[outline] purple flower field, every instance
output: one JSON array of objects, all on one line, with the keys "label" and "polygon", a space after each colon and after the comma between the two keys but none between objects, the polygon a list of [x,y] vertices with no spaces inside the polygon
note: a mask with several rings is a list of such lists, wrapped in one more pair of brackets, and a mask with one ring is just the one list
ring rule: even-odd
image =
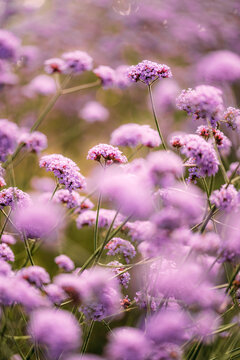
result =
[{"label": "purple flower field", "polygon": [[0,360],[240,360],[240,74],[240,3],[236,0],[222,1],[162,0],[1,0],[0,5]]}]

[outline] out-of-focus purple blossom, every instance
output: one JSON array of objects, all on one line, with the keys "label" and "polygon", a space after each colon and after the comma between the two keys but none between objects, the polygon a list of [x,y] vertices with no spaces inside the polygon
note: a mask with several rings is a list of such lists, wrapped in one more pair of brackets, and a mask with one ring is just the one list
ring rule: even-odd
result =
[{"label": "out-of-focus purple blossom", "polygon": [[171,79],[168,80],[163,82],[159,82],[154,88],[153,92],[155,101],[155,105],[157,109],[158,112],[162,114],[166,114],[171,111],[175,110],[176,106],[176,98],[179,92],[179,86],[176,82],[175,80]]},{"label": "out-of-focus purple blossom", "polygon": [[115,72],[111,67],[102,65],[93,70],[93,71],[97,77],[101,80],[102,87],[105,89],[112,88],[115,86]]},{"label": "out-of-focus purple blossom", "polygon": [[235,209],[236,209],[239,204],[239,196],[238,192],[232,184],[228,185],[229,186],[223,185],[221,186],[220,190],[216,190],[212,193],[210,197],[210,201],[218,208],[227,212],[229,212]]},{"label": "out-of-focus purple blossom", "polygon": [[57,359],[63,354],[71,351],[76,349],[80,344],[81,330],[77,321],[74,316],[70,313],[66,311],[62,310],[46,309],[37,310],[31,314],[30,321],[28,327],[28,333],[32,336],[32,341],[36,342],[47,347],[48,354],[51,359]]},{"label": "out-of-focus purple blossom", "polygon": [[48,177],[33,177],[31,180],[31,184],[34,190],[36,190],[42,192],[53,192],[56,185],[54,180],[52,178]]},{"label": "out-of-focus purple blossom", "polygon": [[124,89],[132,84],[128,76],[128,74],[129,66],[125,65],[121,65],[115,69],[115,83],[116,87],[121,88],[119,89]]},{"label": "out-of-focus purple blossom", "polygon": [[13,209],[17,208],[15,207],[21,208],[26,206],[30,204],[31,202],[30,196],[26,193],[15,187],[9,187],[0,191],[0,207],[2,208],[6,206],[10,206]]},{"label": "out-of-focus purple blossom", "polygon": [[134,299],[136,302],[137,306],[141,309],[147,310],[149,308],[152,310],[150,311],[156,312],[158,309],[161,302],[161,299],[159,298],[155,298],[154,296],[150,296],[144,288],[143,290],[137,291],[135,296]]},{"label": "out-of-focus purple blossom", "polygon": [[233,130],[235,130],[240,131],[240,109],[237,109],[233,107],[228,107],[224,113],[223,115],[224,121],[225,123],[226,121],[227,126]]},{"label": "out-of-focus purple blossom", "polygon": [[227,172],[227,176],[230,178],[233,174],[234,173],[236,175],[240,175],[240,169],[239,162],[235,162],[231,163],[228,171]]},{"label": "out-of-focus purple blossom", "polygon": [[146,338],[143,331],[139,329],[128,327],[118,328],[113,330],[113,331],[110,335],[108,343],[106,349],[107,358],[114,360],[142,360],[146,359],[150,351],[151,347],[150,341]]},{"label": "out-of-focus purple blossom", "polygon": [[175,183],[175,179],[181,176],[183,172],[183,166],[181,158],[173,152],[158,151],[150,153],[147,157],[147,164],[149,176],[153,185],[155,186],[159,186],[163,187],[170,186]]},{"label": "out-of-focus purple blossom", "polygon": [[127,240],[121,239],[123,238],[116,237],[111,240],[106,244],[105,249],[107,249],[107,255],[112,256],[119,254],[122,254],[127,263],[129,263],[130,259],[134,257],[136,255],[136,251],[134,246]]},{"label": "out-of-focus purple blossom", "polygon": [[[123,287],[128,288],[128,287],[130,280],[130,273],[127,271],[123,272],[125,269],[121,263],[117,261],[113,261],[107,264],[110,268],[111,266],[111,271],[116,275],[119,282]],[[121,273],[122,272],[124,273]]]},{"label": "out-of-focus purple blossom", "polygon": [[48,273],[47,272],[43,267],[38,266],[34,265],[36,266],[31,266],[23,268],[19,271],[18,270],[17,276],[27,281],[31,284],[35,285],[36,287],[41,288],[44,284],[48,284],[50,282],[50,278]]},{"label": "out-of-focus purple blossom", "polygon": [[20,143],[26,144],[25,145],[26,147],[29,152],[34,152],[38,154],[42,151],[46,149],[48,144],[46,135],[38,131],[34,131],[36,132],[28,133],[29,132],[24,132],[19,136],[18,141]]},{"label": "out-of-focus purple blossom", "polygon": [[[223,132],[218,129],[212,129],[212,134],[219,150],[221,150],[221,153],[225,155],[229,155],[232,144],[232,142],[227,138]],[[211,139],[212,142],[210,130],[208,126],[206,126],[202,125],[198,127],[196,133],[200,136],[207,140]]]},{"label": "out-of-focus purple blossom", "polygon": [[59,183],[64,185],[70,191],[77,189],[81,189],[85,188],[86,184],[85,177],[81,175],[79,167],[70,159],[60,154],[52,154],[41,157],[39,164],[41,168],[42,167],[46,168],[47,171],[52,171],[58,179]]},{"label": "out-of-focus purple blossom", "polygon": [[0,258],[1,260],[14,262],[15,258],[14,254],[10,247],[7,244],[3,243],[1,244],[0,245]]},{"label": "out-of-focus purple blossom", "polygon": [[62,189],[57,191],[56,192],[53,199],[58,202],[64,204],[70,209],[75,208],[80,206],[81,202],[81,196],[75,191],[74,190],[70,192],[66,189]]},{"label": "out-of-focus purple blossom", "polygon": [[28,85],[24,86],[22,90],[24,95],[30,98],[36,97],[37,95],[48,96],[55,93],[56,91],[56,86],[55,82],[53,78],[47,75],[39,75],[32,79],[31,81]]},{"label": "out-of-focus purple blossom", "polygon": [[193,331],[194,335],[200,337],[202,342],[203,341],[205,342],[209,340],[213,337],[212,333],[217,330],[220,324],[220,320],[216,313],[216,312],[209,310],[211,311],[201,311],[200,314],[196,315],[193,320],[194,320],[194,326]]},{"label": "out-of-focus purple blossom", "polygon": [[19,54],[20,62],[21,66],[26,67],[32,70],[33,69],[37,68],[40,64],[41,58],[40,54],[40,50],[37,46],[33,46],[29,45],[27,46],[22,46],[20,50],[20,56]]},{"label": "out-of-focus purple blossom", "polygon": [[80,198],[80,202],[79,206],[75,209],[75,213],[79,214],[87,210],[89,210],[93,208],[94,206],[93,202],[88,198],[85,196],[81,196]]},{"label": "out-of-focus purple blossom", "polygon": [[13,153],[17,145],[17,141],[19,134],[19,129],[17,125],[16,124],[5,119],[0,119],[0,161],[4,162],[6,159],[8,155]]},{"label": "out-of-focus purple blossom", "polygon": [[127,225],[128,230],[129,228],[128,235],[131,237],[132,241],[135,241],[139,243],[146,240],[147,238],[151,238],[155,232],[156,230],[156,228],[154,224],[150,221],[137,221],[133,222],[128,222]]},{"label": "out-of-focus purple blossom", "polygon": [[66,358],[65,360],[106,360],[102,357],[100,357],[95,355],[89,354],[85,354],[87,355],[74,355]]},{"label": "out-of-focus purple blossom", "polygon": [[228,50],[218,50],[220,51],[215,51],[205,55],[197,65],[197,74],[200,74],[201,78],[206,81],[215,82],[220,82],[224,81],[229,82],[233,82],[239,80],[240,76],[240,57],[239,55]]},{"label": "out-of-focus purple blossom", "polygon": [[46,286],[45,285],[44,290],[49,300],[54,304],[59,305],[65,300],[66,300],[67,296],[65,292],[58,286],[55,284],[50,284]]},{"label": "out-of-focus purple blossom", "polygon": [[119,146],[124,146],[135,147],[139,145],[143,145],[151,148],[160,146],[160,140],[157,131],[151,129],[149,125],[142,125],[132,123],[128,124],[122,125],[112,132],[110,143]]},{"label": "out-of-focus purple blossom", "polygon": [[196,234],[191,234],[188,238],[187,244],[194,250],[197,252],[204,254],[214,255],[216,256],[220,247],[221,241],[220,237],[215,233],[213,232],[207,232],[206,234],[202,235],[195,233]]},{"label": "out-of-focus purple blossom", "polygon": [[92,160],[99,161],[100,163],[101,158],[103,158],[105,162],[106,166],[114,163],[118,163],[122,164],[127,162],[127,159],[123,154],[117,147],[113,147],[112,145],[104,144],[100,144],[95,146],[88,151],[87,159]]},{"label": "out-of-focus purple blossom", "polygon": [[16,60],[17,57],[19,52],[20,46],[20,40],[12,33],[6,30],[1,29],[0,32],[0,59],[9,60]]},{"label": "out-of-focus purple blossom", "polygon": [[65,61],[59,58],[52,58],[47,60],[44,63],[44,69],[48,74],[59,73],[63,73],[65,70],[66,66]]},{"label": "out-of-focus purple blossom", "polygon": [[64,68],[65,73],[72,74],[80,74],[85,71],[89,71],[92,69],[93,65],[93,61],[92,57],[87,54],[87,53],[83,51],[75,50],[77,51],[67,52],[61,55],[65,63],[65,70]]},{"label": "out-of-focus purple blossom", "polygon": [[5,275],[3,276],[7,276],[10,275],[12,271],[11,268],[10,264],[8,263],[4,260],[0,260],[0,276]]},{"label": "out-of-focus purple blossom", "polygon": [[9,245],[14,245],[16,243],[16,239],[14,238],[15,237],[9,234],[3,234],[1,238],[1,242],[6,244]]},{"label": "out-of-focus purple blossom", "polygon": [[215,87],[207,85],[198,85],[195,89],[191,89],[183,90],[176,100],[176,104],[179,109],[187,112],[187,114],[192,114],[194,119],[197,120],[201,119],[204,120],[209,121],[214,128],[216,127],[217,123],[221,118],[223,111],[223,104],[222,91]]},{"label": "out-of-focus purple blossom", "polygon": [[2,60],[0,60],[0,90],[5,86],[12,86],[17,84],[18,82],[18,76],[12,72],[12,68],[10,66],[6,61]]},{"label": "out-of-focus purple blossom", "polygon": [[182,358],[183,352],[180,346],[175,344],[169,343],[164,343],[164,344],[153,347],[152,351],[150,356],[151,360],[181,360]]},{"label": "out-of-focus purple blossom", "polygon": [[98,102],[96,101],[89,101],[79,112],[79,117],[83,118],[86,122],[91,123],[100,122],[104,122],[108,119],[109,115],[109,112],[107,108],[106,108]]},{"label": "out-of-focus purple blossom", "polygon": [[[85,211],[79,213],[81,214],[77,217],[76,221],[77,225],[78,228],[82,228],[84,226],[94,226],[96,222],[96,219],[97,211],[87,210]],[[106,228],[110,226],[116,214],[116,211],[101,208],[99,211],[98,227],[101,228]],[[115,223],[118,223],[120,220],[119,215],[116,219]]]},{"label": "out-of-focus purple blossom", "polygon": [[59,268],[64,270],[68,272],[74,270],[75,266],[72,260],[67,256],[63,254],[58,256],[54,259],[54,260],[56,264],[57,264]]},{"label": "out-of-focus purple blossom", "polygon": [[94,225],[96,221],[96,212],[91,210],[86,210],[79,215],[76,220],[77,227],[80,229],[84,226],[94,226]]},{"label": "out-of-focus purple blossom", "polygon": [[130,66],[128,75],[130,79],[134,82],[136,82],[140,81],[148,85],[152,83],[156,80],[162,78],[168,78],[172,77],[172,74],[170,69],[167,65],[163,64],[158,64],[158,63],[146,60],[143,60],[143,61],[134,66]]},{"label": "out-of-focus purple blossom", "polygon": [[182,135],[175,135],[171,137],[170,142],[171,146],[174,148],[179,149],[183,146],[184,142],[183,137]]}]

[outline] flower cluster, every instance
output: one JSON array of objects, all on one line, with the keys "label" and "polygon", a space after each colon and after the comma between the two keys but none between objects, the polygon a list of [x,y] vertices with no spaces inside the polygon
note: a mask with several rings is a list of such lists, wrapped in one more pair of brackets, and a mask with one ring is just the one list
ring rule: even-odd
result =
[{"label": "flower cluster", "polygon": [[109,165],[114,163],[118,163],[122,164],[127,162],[127,159],[118,148],[107,144],[100,144],[95,146],[88,151],[87,159],[92,160],[98,161],[99,163],[102,157],[106,165]]},{"label": "flower cluster", "polygon": [[172,77],[172,74],[170,69],[167,65],[163,64],[159,64],[155,62],[144,60],[138,64],[130,67],[128,75],[130,79],[134,82],[136,82],[140,81],[148,85],[150,85],[156,80],[162,78],[168,78]]}]

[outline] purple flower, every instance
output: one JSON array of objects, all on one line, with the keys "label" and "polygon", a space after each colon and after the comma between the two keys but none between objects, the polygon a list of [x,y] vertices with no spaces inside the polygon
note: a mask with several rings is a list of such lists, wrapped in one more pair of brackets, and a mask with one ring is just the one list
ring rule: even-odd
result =
[{"label": "purple flower", "polygon": [[35,285],[36,287],[40,288],[44,285],[42,284],[46,284],[50,282],[50,278],[49,275],[45,269],[39,266],[31,266],[23,268],[19,271],[18,270],[17,276],[27,281],[31,284]]},{"label": "purple flower", "polygon": [[95,146],[88,151],[87,159],[98,161],[100,162],[101,158],[103,158],[105,162],[105,164],[109,165],[114,163],[118,163],[122,164],[127,162],[127,159],[118,148],[107,144],[100,144]]},{"label": "purple flower", "polygon": [[143,145],[151,148],[160,146],[160,140],[157,131],[151,129],[149,125],[140,125],[132,123],[128,124],[122,125],[112,132],[110,143],[119,146],[124,146],[135,147],[139,145]]},{"label": "purple flower", "polygon": [[123,327],[121,328],[114,329],[109,338],[109,341],[106,348],[106,353],[108,358],[112,360],[142,360],[146,359],[150,351],[151,347],[150,341],[146,338],[143,331],[139,329],[128,327]]},{"label": "purple flower", "polygon": [[128,75],[130,79],[134,82],[140,81],[145,83],[145,84],[149,85],[155,81],[156,80],[162,78],[168,78],[172,77],[172,74],[170,69],[167,65],[163,64],[159,64],[155,62],[147,61],[149,60],[143,60],[143,61],[134,66],[130,66]]},{"label": "purple flower", "polygon": [[16,243],[16,239],[14,238],[15,237],[9,234],[3,234],[1,238],[1,242],[6,244],[9,245],[14,245]]},{"label": "purple flower", "polygon": [[6,159],[8,155],[13,153],[17,145],[17,141],[19,134],[19,129],[17,125],[16,124],[5,119],[0,119],[0,161],[4,162]]},{"label": "purple flower", "polygon": [[[128,288],[128,287],[130,280],[130,273],[127,271],[123,272],[125,269],[121,263],[117,261],[113,261],[107,264],[110,268],[111,266],[111,271],[112,271],[114,275],[116,275],[119,282],[123,287]],[[124,273],[121,273],[122,272]]]},{"label": "purple flower", "polygon": [[170,143],[173,148],[179,149],[183,146],[184,142],[183,137],[182,135],[175,135],[170,139]]},{"label": "purple flower", "polygon": [[64,185],[70,191],[77,189],[81,189],[85,188],[86,184],[85,178],[80,174],[80,170],[76,163],[64,156],[59,154],[52,154],[41,157],[39,164],[41,168],[42,167],[46,168],[47,171],[52,171],[58,179],[59,183]]},{"label": "purple flower", "polygon": [[66,301],[67,296],[65,292],[59,286],[55,284],[50,284],[46,286],[45,285],[44,290],[48,298],[52,303],[57,305],[61,305],[61,304],[65,299]]},{"label": "purple flower", "polygon": [[75,266],[74,265],[73,261],[67,256],[63,254],[58,256],[54,259],[54,260],[56,264],[57,264],[59,268],[64,270],[68,272],[73,270]]},{"label": "purple flower", "polygon": [[80,74],[85,71],[90,71],[92,68],[93,64],[93,60],[87,53],[82,51],[77,50],[75,51],[69,52],[62,54],[62,57],[65,63],[65,70],[64,68],[65,73],[73,74]]},{"label": "purple flower", "polygon": [[44,67],[45,71],[49,74],[58,73],[63,73],[65,70],[66,66],[65,61],[59,58],[52,58],[47,60],[44,63]]},{"label": "purple flower", "polygon": [[89,101],[79,112],[79,117],[83,118],[86,122],[91,123],[100,122],[104,122],[108,119],[109,115],[109,113],[108,109],[101,105],[99,102],[95,101]]},{"label": "purple flower", "polygon": [[52,359],[57,359],[63,354],[76,349],[80,344],[81,331],[78,323],[74,316],[70,313],[66,311],[62,310],[46,309],[37,310],[31,314],[30,320],[28,328],[28,332],[31,336],[33,341],[47,347],[49,357]]},{"label": "purple flower", "polygon": [[4,260],[0,260],[0,276],[2,276],[2,275],[6,277],[7,276],[11,275],[11,271],[12,272],[10,264],[8,263]]},{"label": "purple flower", "polygon": [[6,206],[10,206],[13,210],[17,207],[24,207],[30,204],[31,203],[30,196],[26,193],[15,187],[9,187],[0,191],[0,208],[2,208]]},{"label": "purple flower", "polygon": [[75,213],[78,214],[79,214],[87,210],[89,210],[93,208],[94,206],[93,202],[88,198],[85,196],[80,196],[80,202],[79,206],[75,209]]},{"label": "purple flower", "polygon": [[131,222],[127,223],[127,226],[129,230],[128,235],[131,237],[132,241],[142,242],[143,241],[147,239],[145,238],[151,238],[155,232],[155,225],[150,221],[134,221],[136,222]]},{"label": "purple flower", "polygon": [[116,87],[121,88],[119,89],[124,89],[131,85],[131,82],[128,76],[128,74],[129,66],[125,65],[121,65],[115,69],[115,83]]},{"label": "purple flower", "polygon": [[3,243],[1,244],[0,245],[0,258],[1,260],[14,262],[15,258],[14,254],[11,249],[7,244]]},{"label": "purple flower", "polygon": [[0,32],[0,59],[9,60],[16,60],[20,47],[20,40],[14,35],[10,32],[6,30],[1,29]]},{"label": "purple flower", "polygon": [[104,89],[113,88],[115,84],[115,71],[111,68],[108,66],[102,66],[102,65],[93,70],[93,71],[97,77],[101,80],[101,83]]},{"label": "purple flower", "polygon": [[207,85],[201,85],[193,89],[183,90],[181,94],[177,97],[176,103],[178,108],[185,111],[189,114],[192,114],[194,119],[196,120],[200,119],[205,120],[209,120],[211,124],[215,129],[217,123],[221,118],[223,111],[223,106],[222,91],[215,87]]},{"label": "purple flower", "polygon": [[96,212],[91,210],[87,210],[79,214],[76,220],[77,228],[79,229],[83,227],[84,226],[94,226],[96,221]]},{"label": "purple flower", "polygon": [[210,201],[218,208],[227,212],[229,212],[237,208],[237,207],[239,203],[239,196],[238,192],[232,184],[230,184],[227,188],[226,185],[222,185],[220,189],[221,190],[215,190],[210,197]]},{"label": "purple flower", "polygon": [[136,251],[134,246],[127,240],[121,239],[123,238],[116,237],[111,240],[106,244],[105,249],[107,249],[107,255],[112,256],[116,255],[117,254],[122,254],[124,257],[127,263],[129,263],[129,259],[133,258],[136,254]]},{"label": "purple flower", "polygon": [[233,173],[236,175],[240,175],[240,166],[238,166],[239,164],[239,162],[235,162],[231,163],[228,172],[227,170],[227,174],[229,178],[231,177]]},{"label": "purple flower", "polygon": [[80,207],[81,203],[81,196],[75,191],[74,190],[70,192],[66,189],[62,189],[57,191],[56,191],[55,195],[53,199],[55,201],[64,204],[70,209],[78,207]]},{"label": "purple flower", "polygon": [[225,123],[226,121],[227,126],[233,130],[235,130],[240,131],[240,109],[237,109],[232,107],[228,107],[226,111],[225,111],[223,115],[224,121]]},{"label": "purple flower", "polygon": [[56,91],[56,86],[55,82],[53,78],[47,75],[38,75],[27,85],[23,87],[23,91],[24,95],[30,98],[36,97],[37,95],[48,96],[55,93]]},{"label": "purple flower", "polygon": [[[223,132],[218,129],[212,129],[212,133],[216,144],[219,150],[225,155],[229,155],[232,144],[232,142],[225,136]],[[204,138],[205,140],[209,140],[210,139],[212,141],[210,133],[210,130],[208,126],[206,126],[202,125],[198,127],[196,133],[200,136]]]},{"label": "purple flower", "polygon": [[48,144],[47,143],[47,138],[43,133],[36,131],[31,133],[25,132],[19,136],[18,141],[20,143],[26,144],[25,145],[26,147],[29,152],[34,152],[38,154],[42,151],[46,149]]}]

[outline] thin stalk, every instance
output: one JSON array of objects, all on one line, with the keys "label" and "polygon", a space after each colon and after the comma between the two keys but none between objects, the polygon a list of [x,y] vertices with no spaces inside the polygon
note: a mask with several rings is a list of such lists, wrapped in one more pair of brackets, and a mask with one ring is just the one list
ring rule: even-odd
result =
[{"label": "thin stalk", "polygon": [[98,234],[99,230],[98,227],[99,215],[101,204],[101,192],[99,195],[97,207],[96,219],[94,231],[94,252],[97,248],[98,242]]},{"label": "thin stalk", "polygon": [[88,84],[76,86],[68,89],[62,90],[62,94],[64,95],[76,92],[82,90],[90,88],[95,87],[101,84],[101,81],[99,80],[96,81]]},{"label": "thin stalk", "polygon": [[50,201],[52,200],[55,194],[59,188],[60,187],[59,183],[57,183],[55,188],[51,196]]},{"label": "thin stalk", "polygon": [[33,267],[34,263],[31,253],[29,246],[28,240],[25,235],[25,233],[23,233],[23,238],[26,251],[30,262]]},{"label": "thin stalk", "polygon": [[151,85],[150,83],[148,86],[149,93],[151,104],[153,115],[157,130],[159,134],[162,145],[165,151],[166,149],[167,151],[167,148],[165,144],[163,136],[161,132],[159,124],[156,113],[154,105],[152,92]]},{"label": "thin stalk", "polygon": [[90,338],[94,325],[94,321],[92,320],[89,327],[87,335],[85,339],[82,347],[81,354],[84,355],[87,349],[87,348]]},{"label": "thin stalk", "polygon": [[214,214],[215,210],[216,210],[216,206],[214,205],[207,216],[203,222],[203,223],[200,229],[200,233],[203,233],[208,223],[211,219]]},{"label": "thin stalk", "polygon": [[226,294],[228,292],[232,285],[233,281],[234,281],[236,276],[238,273],[240,269],[240,264],[239,264],[232,275],[230,279],[229,284],[226,290]]}]

